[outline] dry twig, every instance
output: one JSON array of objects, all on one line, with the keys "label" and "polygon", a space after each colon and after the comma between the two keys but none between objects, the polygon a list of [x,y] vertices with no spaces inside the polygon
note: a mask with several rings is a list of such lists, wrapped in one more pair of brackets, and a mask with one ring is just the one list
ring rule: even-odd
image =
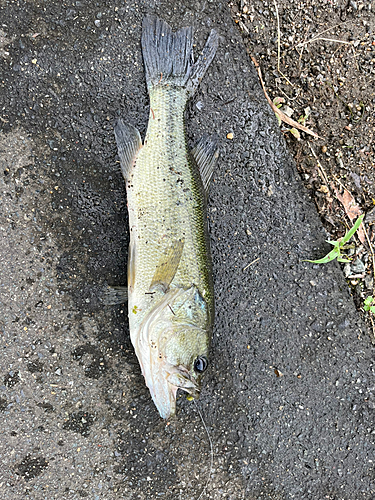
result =
[{"label": "dry twig", "polygon": [[272,101],[269,97],[266,91],[264,82],[262,76],[260,67],[258,63],[254,57],[250,56],[257,70],[258,74],[265,96],[271,107],[277,116],[284,122],[293,127],[303,131],[317,138],[322,138],[310,129],[295,121],[283,113]]},{"label": "dry twig", "polygon": [[[348,21],[343,22],[345,23],[338,24],[324,30],[314,37],[314,35],[310,40],[306,41],[305,39],[305,41],[298,44],[291,48],[293,49],[297,47],[302,46],[302,48],[309,43],[314,41],[318,39],[324,39],[320,37],[322,36],[321,35],[338,27],[342,27],[344,24],[348,22]],[[343,42],[346,43],[351,43],[349,42]],[[338,42],[340,42],[339,39]]]},{"label": "dry twig", "polygon": [[260,257],[257,258],[248,264],[243,268],[243,272],[244,271],[249,267],[258,261],[259,261]]}]

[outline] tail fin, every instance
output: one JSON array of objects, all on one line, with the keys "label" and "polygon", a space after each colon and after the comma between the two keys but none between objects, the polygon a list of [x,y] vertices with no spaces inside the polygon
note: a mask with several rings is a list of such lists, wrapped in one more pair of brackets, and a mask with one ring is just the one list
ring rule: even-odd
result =
[{"label": "tail fin", "polygon": [[201,55],[195,64],[193,60],[193,32],[192,27],[188,27],[182,28],[173,34],[171,27],[164,21],[154,16],[148,16],[143,20],[142,41],[142,48],[144,61],[146,72],[146,79],[148,88],[158,85],[173,85],[187,88],[190,93],[194,93],[215,55],[218,45],[218,35],[216,31],[212,30]]}]

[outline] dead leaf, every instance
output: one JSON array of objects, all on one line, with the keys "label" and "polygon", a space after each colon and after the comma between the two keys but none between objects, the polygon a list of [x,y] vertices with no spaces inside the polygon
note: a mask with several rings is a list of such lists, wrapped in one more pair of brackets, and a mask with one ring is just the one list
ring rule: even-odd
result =
[{"label": "dead leaf", "polygon": [[[331,184],[331,187],[334,191],[337,199],[341,202],[344,207],[345,211],[351,222],[352,222],[360,216],[362,212],[359,206],[356,202],[354,198],[349,191],[345,187],[342,195],[336,188],[336,187]],[[359,238],[362,244],[366,242],[365,234],[363,228],[363,222],[357,232]]]},{"label": "dead leaf", "polygon": [[335,187],[334,191],[337,198],[343,205],[346,213],[352,222],[355,218],[357,218],[362,213],[359,207],[354,198],[349,192],[346,188],[344,191],[342,195]]}]

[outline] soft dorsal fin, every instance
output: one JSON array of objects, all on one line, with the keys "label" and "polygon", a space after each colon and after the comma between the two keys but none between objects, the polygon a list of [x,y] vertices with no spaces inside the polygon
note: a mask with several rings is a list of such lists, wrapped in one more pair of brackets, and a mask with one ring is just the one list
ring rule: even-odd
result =
[{"label": "soft dorsal fin", "polygon": [[177,271],[181,258],[183,250],[184,244],[184,239],[180,239],[174,241],[166,250],[160,259],[158,264],[150,286],[151,291],[155,286],[160,285],[162,286],[164,291],[168,289]]},{"label": "soft dorsal fin", "polygon": [[131,168],[142,145],[142,141],[138,130],[134,126],[124,123],[120,118],[115,127],[115,136],[118,149],[118,153],[120,158],[121,168],[125,181],[129,180],[128,179]]},{"label": "soft dorsal fin", "polygon": [[217,161],[219,154],[219,150],[217,144],[217,140],[205,135],[200,140],[197,144],[192,150],[191,153],[195,160],[198,166],[200,173],[203,185],[206,193],[208,193],[211,179],[213,174],[213,171]]}]

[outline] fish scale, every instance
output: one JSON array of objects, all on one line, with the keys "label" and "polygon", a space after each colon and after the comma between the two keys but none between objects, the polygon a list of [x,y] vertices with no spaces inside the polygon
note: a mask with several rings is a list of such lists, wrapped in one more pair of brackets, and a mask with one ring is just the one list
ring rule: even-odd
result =
[{"label": "fish scale", "polygon": [[211,304],[212,299],[211,266],[207,257],[209,244],[205,227],[205,197],[198,169],[187,149],[184,128],[183,115],[186,102],[186,89],[160,87],[153,90],[150,96],[150,117],[144,145],[140,151],[128,182],[127,191],[131,237],[136,243],[139,260],[137,266],[141,271],[137,273],[135,290],[128,308],[133,308],[137,300],[147,292],[161,255],[170,241],[184,238],[185,242],[180,264],[172,283],[177,283],[181,286],[189,286],[194,283]]}]

